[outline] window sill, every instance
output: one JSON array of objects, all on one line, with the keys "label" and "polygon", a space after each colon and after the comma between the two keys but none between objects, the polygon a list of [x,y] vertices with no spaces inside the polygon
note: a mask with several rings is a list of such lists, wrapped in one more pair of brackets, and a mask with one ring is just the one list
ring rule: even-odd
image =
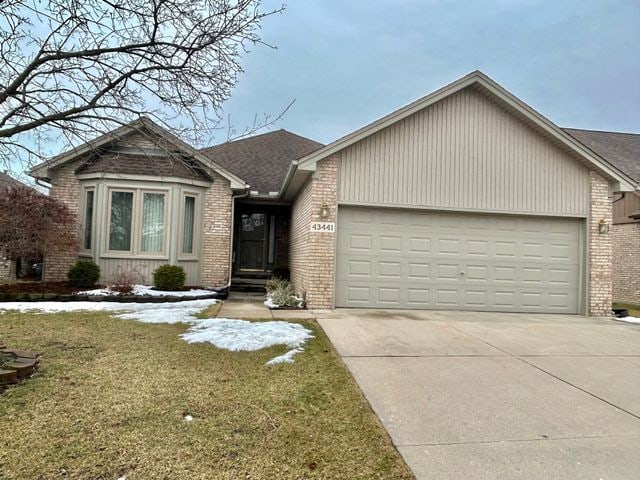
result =
[{"label": "window sill", "polygon": [[196,256],[183,256],[185,257],[180,256],[176,259],[179,261],[190,262],[195,262],[200,261],[200,257]]},{"label": "window sill", "polygon": [[111,252],[107,252],[100,255],[100,259],[113,259],[146,260],[163,260],[168,261],[169,259],[168,255],[164,254],[160,255],[138,254],[128,253],[124,253],[120,254]]}]

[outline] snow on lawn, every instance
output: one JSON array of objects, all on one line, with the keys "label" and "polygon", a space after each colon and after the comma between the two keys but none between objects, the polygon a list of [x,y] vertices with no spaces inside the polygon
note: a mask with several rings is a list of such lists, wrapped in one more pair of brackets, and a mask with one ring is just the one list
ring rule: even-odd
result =
[{"label": "snow on lawn", "polygon": [[640,318],[636,317],[629,316],[625,317],[619,317],[621,318],[614,317],[614,320],[630,323],[636,324],[640,324]]},{"label": "snow on lawn", "polygon": [[[153,287],[139,284],[135,284],[133,290],[132,295],[141,296],[165,296],[188,297],[211,295],[215,294],[216,292],[210,290],[200,289],[193,289],[186,291],[163,291],[155,290]],[[118,292],[112,291],[110,287],[77,292],[79,295],[100,296],[120,295]]]},{"label": "snow on lawn", "polygon": [[293,362],[294,355],[303,351],[302,347],[308,338],[312,338],[311,331],[299,324],[281,321],[251,322],[244,320],[221,318],[199,319],[194,316],[218,300],[213,299],[191,300],[180,302],[141,303],[94,302],[0,302],[0,314],[10,311],[45,313],[92,311],[105,311],[114,313],[114,317],[127,320],[134,320],[147,323],[188,323],[192,325],[181,337],[189,343],[210,343],[218,348],[234,351],[254,351],[278,345],[284,345],[292,349],[287,352],[268,361],[267,365]]}]

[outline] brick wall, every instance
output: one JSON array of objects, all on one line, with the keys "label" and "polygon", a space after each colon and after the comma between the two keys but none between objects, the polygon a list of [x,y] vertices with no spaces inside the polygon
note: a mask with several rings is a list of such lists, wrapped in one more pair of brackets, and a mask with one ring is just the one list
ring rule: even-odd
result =
[{"label": "brick wall", "polygon": [[[304,295],[309,308],[333,308],[334,263],[336,244],[336,233],[310,233],[311,222],[335,222],[337,210],[337,185],[338,165],[335,157],[328,157],[318,163],[317,168],[312,177],[301,190],[293,204],[291,219],[290,264],[292,282],[298,294]],[[320,216],[320,207],[326,202],[330,210],[330,217],[323,220]]]},{"label": "brick wall", "polygon": [[231,242],[231,230],[232,194],[229,181],[216,173],[208,172],[214,180],[210,189],[205,193],[204,204],[203,232],[202,261],[202,284],[206,287],[221,287],[226,285],[229,279],[229,265]]},{"label": "brick wall", "polygon": [[599,316],[609,316],[612,308],[612,240],[613,232],[599,234],[599,221],[603,218],[608,226],[612,224],[612,205],[608,190],[608,181],[593,171],[590,174],[590,183],[591,205],[589,221],[589,250],[588,254],[589,270],[589,290],[588,309],[590,315]]},{"label": "brick wall", "polygon": [[[78,222],[78,218],[80,202],[80,183],[75,175],[75,171],[83,160],[80,159],[55,169],[52,174],[50,196],[67,205],[71,211],[76,217],[76,228],[79,228]],[[77,247],[66,250],[53,251],[46,253],[44,261],[44,281],[66,281],[68,269],[78,259],[78,249]]]},{"label": "brick wall", "polygon": [[628,223],[624,224],[617,224],[612,226],[613,254],[613,300],[617,302],[640,304],[640,223]]}]

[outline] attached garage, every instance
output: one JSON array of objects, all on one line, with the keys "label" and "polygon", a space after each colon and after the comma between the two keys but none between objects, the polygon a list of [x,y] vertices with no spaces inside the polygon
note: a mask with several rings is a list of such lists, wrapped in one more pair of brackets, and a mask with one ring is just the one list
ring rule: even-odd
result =
[{"label": "attached garage", "polygon": [[635,188],[632,180],[480,72],[474,72],[296,161],[285,182],[285,199],[292,199],[291,275],[296,289],[312,308],[354,307],[392,309],[437,309],[609,315],[611,311],[611,194]]},{"label": "attached garage", "polygon": [[336,307],[419,308],[521,312],[578,313],[581,305],[584,223],[580,219],[422,211],[399,209],[340,207],[338,214],[336,277]]}]

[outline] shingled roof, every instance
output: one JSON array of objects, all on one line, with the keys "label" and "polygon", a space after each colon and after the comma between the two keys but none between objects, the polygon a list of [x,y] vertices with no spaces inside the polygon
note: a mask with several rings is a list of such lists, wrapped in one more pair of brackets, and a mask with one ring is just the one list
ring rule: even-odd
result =
[{"label": "shingled roof", "polygon": [[251,191],[258,191],[261,195],[279,191],[292,161],[300,158],[322,147],[320,143],[282,129],[277,131],[271,132],[202,149],[201,153],[243,179],[250,184]]},{"label": "shingled roof", "polygon": [[568,128],[564,128],[563,130],[579,141],[633,179],[640,182],[640,134],[587,130]]}]

